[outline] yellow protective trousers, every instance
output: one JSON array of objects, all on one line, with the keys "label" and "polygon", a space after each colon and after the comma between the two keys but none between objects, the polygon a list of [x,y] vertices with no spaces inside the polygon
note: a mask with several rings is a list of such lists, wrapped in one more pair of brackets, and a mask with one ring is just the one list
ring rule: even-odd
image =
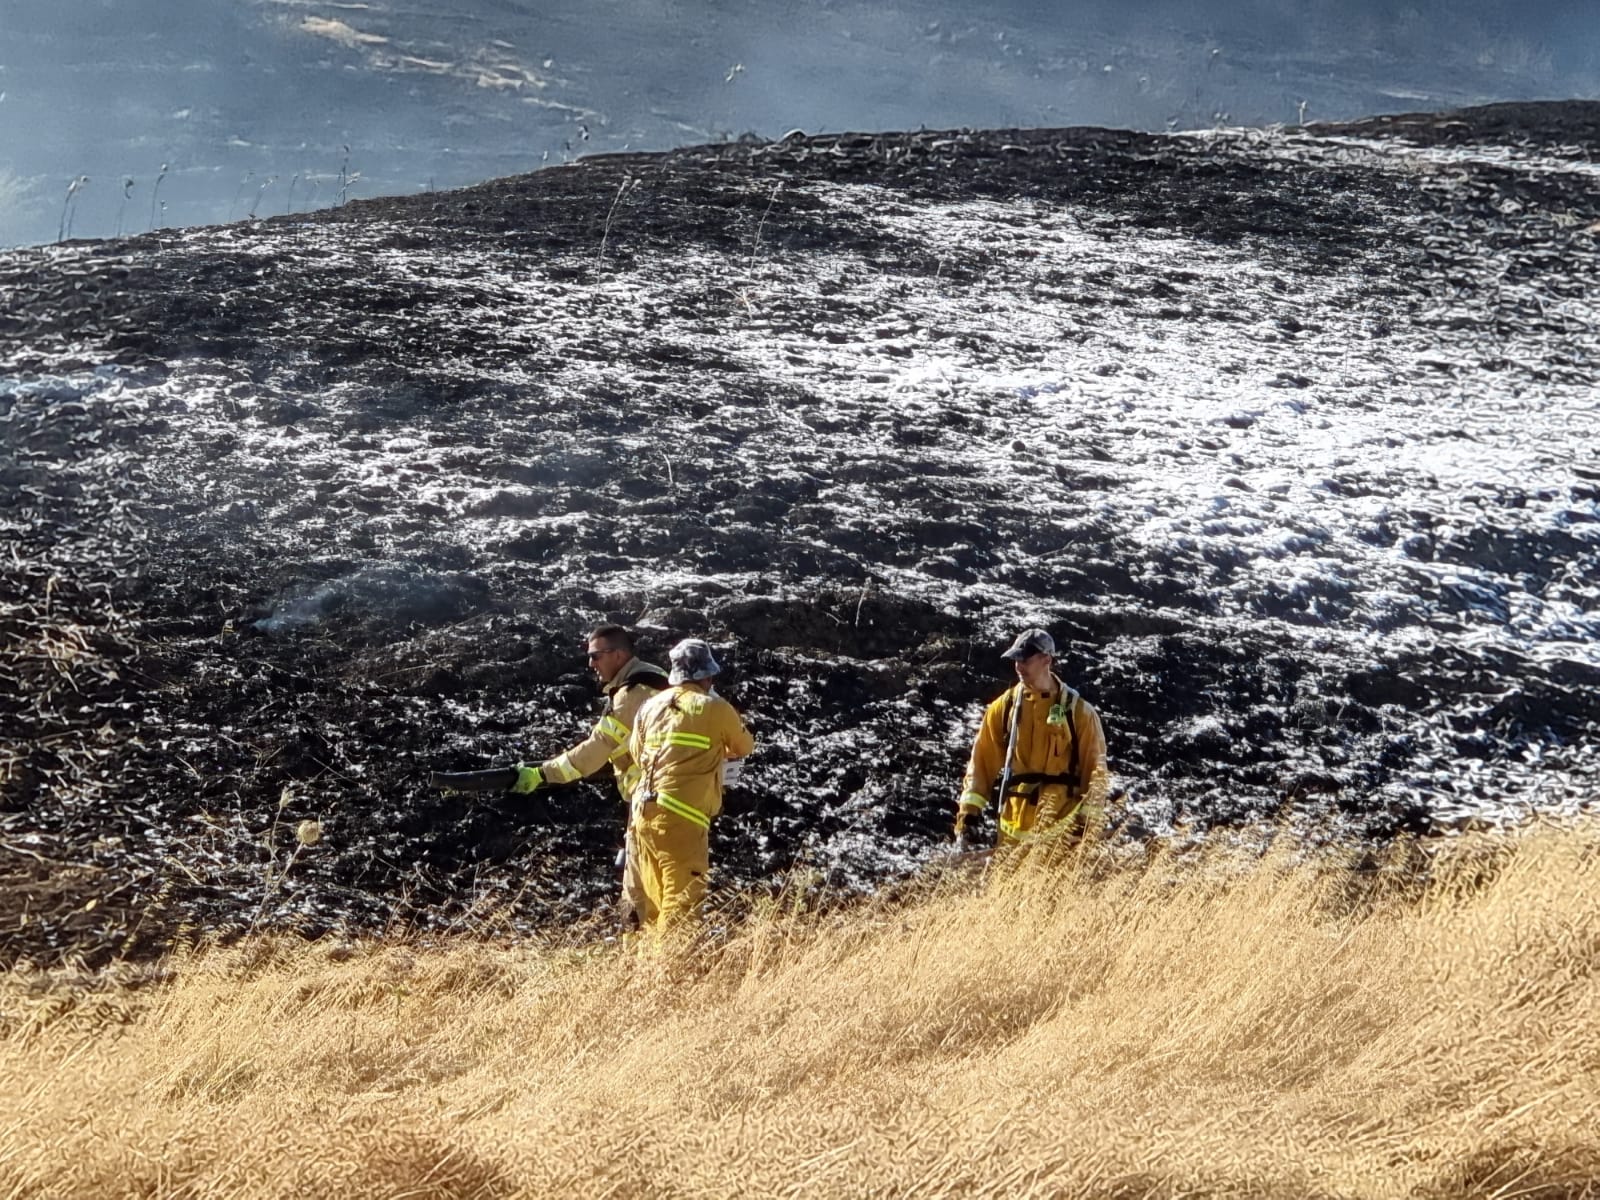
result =
[{"label": "yellow protective trousers", "polygon": [[634,909],[641,928],[662,933],[693,923],[706,897],[709,868],[709,829],[651,801],[643,804],[630,829],[632,859],[636,863]]}]

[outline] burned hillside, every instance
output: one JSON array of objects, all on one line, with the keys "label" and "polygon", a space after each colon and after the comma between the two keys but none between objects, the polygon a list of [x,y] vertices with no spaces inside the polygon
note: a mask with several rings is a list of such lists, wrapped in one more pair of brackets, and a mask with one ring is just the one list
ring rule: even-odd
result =
[{"label": "burned hillside", "polygon": [[[637,627],[651,658],[688,633],[711,638],[759,741],[742,789],[712,835],[722,887],[777,877],[798,865],[839,889],[870,888],[938,854],[978,705],[1003,685],[998,649],[1020,623],[1048,624],[1064,647],[1063,674],[1102,710],[1123,800],[1118,837],[1281,821],[1363,840],[1581,805],[1594,793],[1600,672],[1596,266],[1600,261],[1600,104],[1527,105],[1332,127],[1159,136],[1092,129],[830,135],[592,159],[460,191],[356,203],[328,212],[0,255],[0,529],[0,942],[6,957],[144,953],[183,931],[463,926],[494,910],[527,927],[604,909],[622,812],[609,787],[586,784],[525,800],[430,793],[426,773],[546,756],[580,734],[598,708],[581,638],[606,619]],[[320,819],[323,841],[297,850],[295,824]]]}]

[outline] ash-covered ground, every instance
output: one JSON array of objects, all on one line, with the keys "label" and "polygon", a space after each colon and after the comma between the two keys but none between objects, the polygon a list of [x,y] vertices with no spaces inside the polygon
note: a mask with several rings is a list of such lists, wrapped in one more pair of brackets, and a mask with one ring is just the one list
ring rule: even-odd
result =
[{"label": "ash-covered ground", "polygon": [[[1064,647],[1062,673],[1102,709],[1123,801],[1117,837],[1276,823],[1363,841],[1576,808],[1595,794],[1600,703],[1600,299],[1600,103],[1547,103],[1301,129],[1159,136],[1091,129],[843,135],[600,158],[451,193],[352,204],[330,212],[0,256],[0,927],[4,959],[149,953],[180,933],[478,926],[493,912],[525,929],[605,909],[623,812],[607,783],[519,798],[439,796],[425,773],[543,757],[581,735],[598,709],[581,639],[606,619],[638,627],[649,658],[690,632],[713,640],[760,745],[713,837],[725,890],[805,869],[835,888],[868,889],[940,854],[978,706],[1005,685],[998,650],[1020,624],[1047,624]],[[295,825],[320,819],[321,844],[296,850]]]}]

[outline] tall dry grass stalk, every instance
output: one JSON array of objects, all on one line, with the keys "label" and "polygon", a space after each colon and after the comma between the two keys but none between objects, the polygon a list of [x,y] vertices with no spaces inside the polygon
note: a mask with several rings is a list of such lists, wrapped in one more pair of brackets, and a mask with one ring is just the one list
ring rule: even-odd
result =
[{"label": "tall dry grass stalk", "polygon": [[1282,1197],[1588,1196],[1600,1189],[1600,918],[1596,911],[1600,832],[1578,829],[1468,845],[1434,856],[1427,876],[1400,861],[1372,874],[1288,858],[1112,861],[1100,850],[977,888],[956,878],[912,896],[823,915],[759,905],[711,948],[676,960],[643,959],[615,946],[309,944],[277,939],[173,957],[156,979],[72,980],[15,974],[0,992],[0,1196],[225,1197],[1259,1196]]}]

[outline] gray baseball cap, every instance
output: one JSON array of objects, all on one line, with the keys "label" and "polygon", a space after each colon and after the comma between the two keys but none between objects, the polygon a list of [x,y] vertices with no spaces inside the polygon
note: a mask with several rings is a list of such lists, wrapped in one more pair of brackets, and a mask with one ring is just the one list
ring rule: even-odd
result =
[{"label": "gray baseball cap", "polygon": [[1001,657],[1009,660],[1018,661],[1026,659],[1037,653],[1041,653],[1054,657],[1057,651],[1052,636],[1046,631],[1037,627],[1027,629],[1020,633]]},{"label": "gray baseball cap", "polygon": [[670,671],[669,680],[672,685],[713,677],[722,669],[713,656],[710,646],[702,639],[691,638],[680,641],[669,652]]}]

